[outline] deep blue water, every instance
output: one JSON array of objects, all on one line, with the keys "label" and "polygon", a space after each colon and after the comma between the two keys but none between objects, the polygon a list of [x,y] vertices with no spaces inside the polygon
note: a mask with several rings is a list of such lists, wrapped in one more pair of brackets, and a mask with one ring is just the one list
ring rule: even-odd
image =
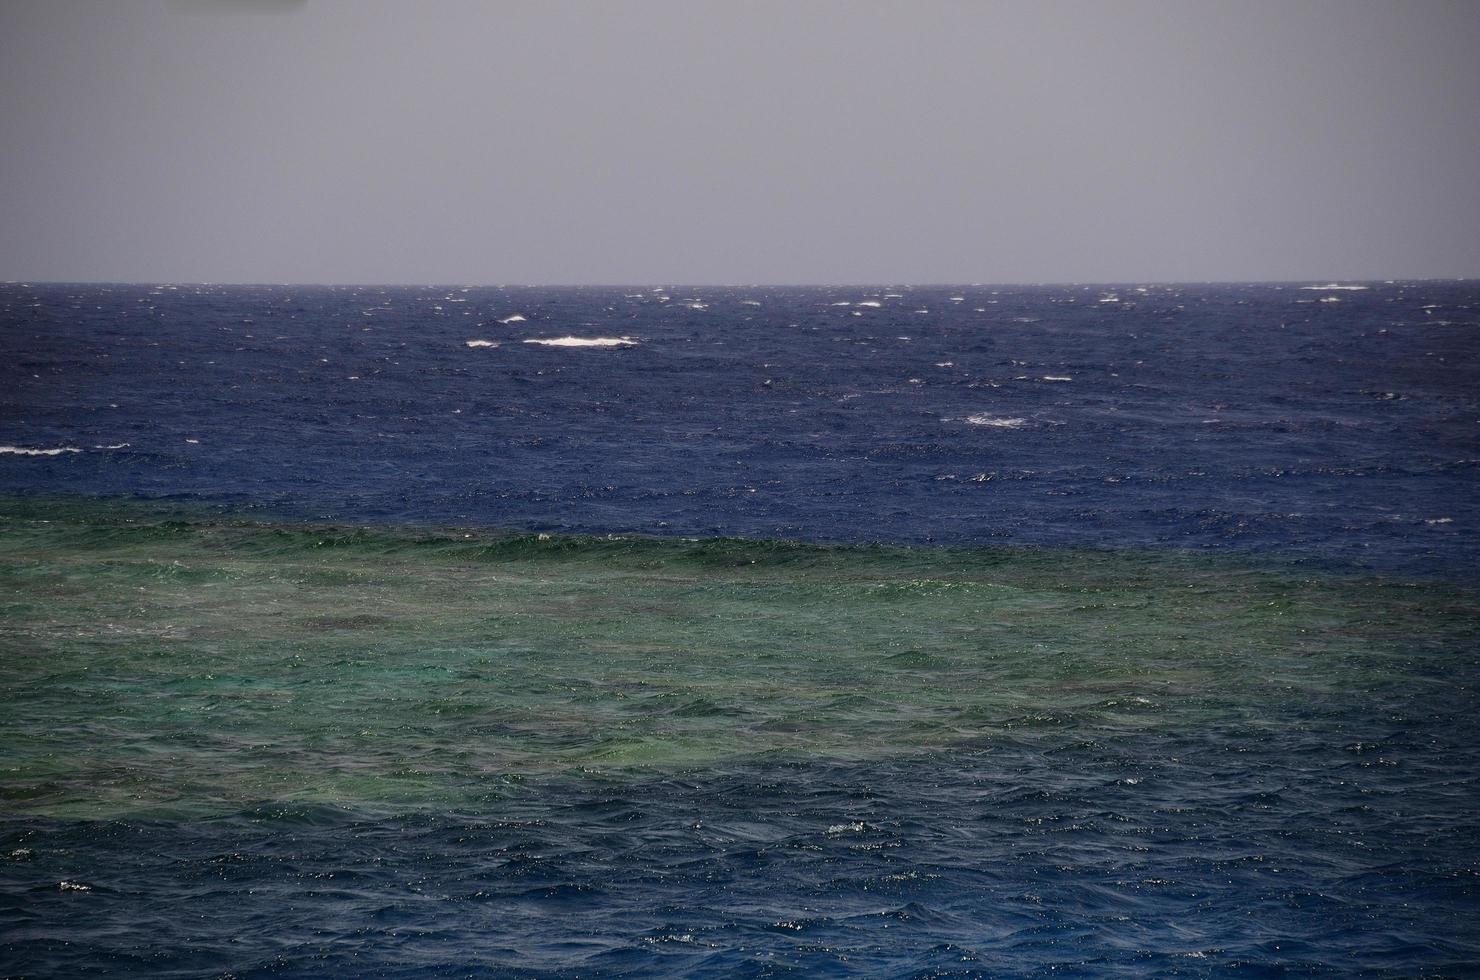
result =
[{"label": "deep blue water", "polygon": [[[1319,290],[1307,284],[1078,287],[640,288],[0,286],[0,494],[162,498],[301,519],[849,541],[1218,550],[1323,574],[1355,570],[1473,588],[1480,539],[1480,285],[1413,281]],[[1229,727],[1110,739],[1071,724],[870,761],[789,757],[691,769],[490,778],[486,805],[476,813],[272,802],[206,819],[68,819],[30,814],[8,796],[0,815],[0,972],[7,975],[272,976],[1480,976],[1480,847],[1473,613],[1448,594],[1447,633],[1397,646],[1391,683],[1275,720],[1250,716]],[[552,347],[524,342],[569,336],[629,339],[619,348]],[[89,881],[86,906],[62,882]]]},{"label": "deep blue water", "polygon": [[[1423,813],[1424,805],[1465,793],[1413,744],[1386,743],[1387,762],[1311,738],[1279,744],[1222,744],[1192,734],[1140,746],[1092,747],[1053,737],[893,764],[795,763],[653,779],[555,780],[492,793],[483,816],[427,813],[386,817],[315,806],[269,805],[207,822],[35,822],[6,845],[36,851],[8,869],[21,900],[3,909],[17,961],[38,975],[265,976],[1211,976],[1463,976],[1477,972],[1475,868],[1457,876],[1452,854],[1474,844],[1476,828]],[[1342,783],[1364,788],[1339,810],[1318,807]],[[94,882],[84,898],[57,887],[58,878]],[[1394,758],[1413,768],[1396,782],[1379,786]]]},{"label": "deep blue water", "polygon": [[[450,522],[556,530],[848,540],[1245,548],[1416,573],[1468,572],[1480,557],[1480,286],[1417,281],[1329,291],[1289,285],[625,289],[0,286],[0,446],[83,449],[56,456],[0,456],[0,491],[187,497],[341,520]],[[636,345],[611,349],[555,348],[521,342],[563,336],[632,338]]]}]

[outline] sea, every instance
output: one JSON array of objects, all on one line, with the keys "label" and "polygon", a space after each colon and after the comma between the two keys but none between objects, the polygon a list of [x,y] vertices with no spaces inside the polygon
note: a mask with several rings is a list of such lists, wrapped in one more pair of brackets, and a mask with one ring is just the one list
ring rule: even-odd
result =
[{"label": "sea", "polygon": [[746,287],[0,285],[0,975],[18,977],[1480,977],[1480,285],[1465,280],[1309,283]]}]

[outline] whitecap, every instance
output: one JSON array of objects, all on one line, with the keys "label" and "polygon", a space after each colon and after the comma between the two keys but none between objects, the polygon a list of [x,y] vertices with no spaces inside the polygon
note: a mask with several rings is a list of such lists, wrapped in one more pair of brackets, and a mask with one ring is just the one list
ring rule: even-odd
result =
[{"label": "whitecap", "polygon": [[638,342],[628,337],[583,337],[567,336],[555,338],[526,338],[523,343],[560,347],[610,347],[633,346]]},{"label": "whitecap", "polygon": [[1439,518],[1425,519],[1425,523],[1429,525],[1440,525],[1453,523],[1453,519],[1449,517],[1441,517]]},{"label": "whitecap", "polygon": [[871,300],[859,301],[856,305],[861,307],[880,308],[882,307],[882,302]]},{"label": "whitecap", "polygon": [[498,322],[502,324],[510,324],[526,321],[526,317],[517,313],[501,319]]},{"label": "whitecap", "polygon": [[468,348],[497,348],[500,342],[482,339],[470,339],[464,342]]},{"label": "whitecap", "polygon": [[974,425],[1001,428],[1019,428],[1027,425],[1027,419],[1012,417],[999,417],[984,413],[979,413],[967,417],[963,420]]},{"label": "whitecap", "polygon": [[1073,379],[1069,376],[1042,376],[1041,380],[1048,382],[1071,382]]},{"label": "whitecap", "polygon": [[66,453],[81,453],[82,449],[71,447],[47,448],[43,449],[11,446],[0,446],[0,454],[31,456],[56,456]]},{"label": "whitecap", "polygon": [[1300,287],[1301,289],[1308,290],[1326,291],[1333,290],[1345,290],[1356,291],[1365,290],[1370,288],[1364,285],[1352,285],[1333,283],[1328,284],[1310,285]]},{"label": "whitecap", "polygon": [[762,305],[760,301],[752,300],[742,300],[740,305],[753,306],[758,307]]},{"label": "whitecap", "polygon": [[1340,298],[1335,296],[1323,296],[1319,298],[1319,302],[1324,303],[1333,303],[1340,302]]}]

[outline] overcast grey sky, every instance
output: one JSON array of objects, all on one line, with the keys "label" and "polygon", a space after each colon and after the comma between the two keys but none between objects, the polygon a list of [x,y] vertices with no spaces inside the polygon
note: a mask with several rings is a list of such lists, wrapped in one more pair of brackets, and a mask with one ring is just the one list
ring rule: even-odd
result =
[{"label": "overcast grey sky", "polygon": [[1480,3],[1436,0],[1084,0],[900,0],[630,0],[274,0],[261,4],[176,0],[0,0],[0,279],[259,282],[688,283],[1137,281],[1480,276]]}]

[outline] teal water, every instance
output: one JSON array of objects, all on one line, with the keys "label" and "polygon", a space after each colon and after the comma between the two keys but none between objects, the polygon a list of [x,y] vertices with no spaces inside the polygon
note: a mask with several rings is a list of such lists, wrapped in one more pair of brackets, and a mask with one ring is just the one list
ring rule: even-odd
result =
[{"label": "teal water", "polygon": [[18,974],[98,968],[159,973],[461,975],[628,973],[1030,972],[1050,968],[1086,975],[1234,969],[1411,974],[1479,969],[1476,682],[1480,677],[1480,595],[1447,582],[1361,576],[1227,556],[1036,548],[954,549],[544,535],[276,523],[135,504],[14,498],[0,505],[0,745],[6,967]]},{"label": "teal water", "polygon": [[1112,739],[1229,725],[1278,726],[1296,710],[1309,723],[1351,717],[1393,695],[1418,701],[1473,663],[1476,597],[1455,587],[1262,569],[1227,559],[1061,550],[944,550],[713,541],[686,542],[356,529],[116,516],[106,508],[9,506],[4,537],[7,795],[25,810],[56,815],[205,812],[266,798],[461,808],[503,776],[572,770],[700,766],[752,756],[825,755],[844,759],[913,752],[994,737],[1079,730]]}]

